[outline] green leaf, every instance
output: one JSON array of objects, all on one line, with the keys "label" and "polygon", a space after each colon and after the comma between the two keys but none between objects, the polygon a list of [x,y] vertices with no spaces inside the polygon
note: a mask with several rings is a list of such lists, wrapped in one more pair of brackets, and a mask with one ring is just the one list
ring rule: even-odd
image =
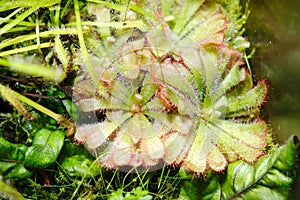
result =
[{"label": "green leaf", "polygon": [[198,183],[195,179],[194,181],[187,181],[183,182],[182,186],[180,190],[179,198],[176,200],[198,200],[199,198],[199,181]]},{"label": "green leaf", "polygon": [[41,168],[46,167],[54,163],[56,160],[61,150],[64,143],[64,141],[65,133],[59,130],[55,130],[55,131],[47,129],[40,129],[35,135],[33,139],[32,146],[28,149],[26,153],[26,157],[24,161],[24,165],[27,167],[39,167]]},{"label": "green leaf", "polygon": [[26,178],[30,176],[31,176],[32,172],[26,169],[23,165],[23,161],[25,157],[25,154],[28,148],[24,145],[18,144],[13,144],[5,140],[4,138],[0,137],[0,172],[4,177],[8,179],[19,178]]},{"label": "green leaf", "polygon": [[286,144],[278,148],[271,154],[263,156],[253,165],[242,161],[239,161],[229,164],[227,169],[224,175],[215,175],[209,174],[201,184],[201,193],[202,199],[211,199],[215,200],[222,199],[259,199],[263,200],[274,199],[278,200],[283,199],[287,199],[291,185],[293,184],[295,177],[295,166],[298,143],[298,138],[294,136],[288,140]]},{"label": "green leaf", "polygon": [[29,170],[24,167],[24,164],[15,164],[11,170],[5,175],[5,178],[10,179],[22,179],[30,177],[32,175],[32,171]]},{"label": "green leaf", "polygon": [[1,145],[0,152],[0,157],[1,159],[18,160],[22,160],[24,159],[24,155],[27,150],[27,148],[25,145],[17,144],[13,144],[5,140],[4,138],[0,137],[0,147]]},{"label": "green leaf", "polygon": [[229,98],[228,100],[227,113],[236,112],[238,111],[247,109],[260,106],[265,100],[267,92],[267,87],[265,83],[263,82],[259,82],[257,86],[245,93],[237,97]]},{"label": "green leaf", "polygon": [[[31,8],[30,8],[21,14],[15,19],[10,22],[0,29],[0,35],[4,34],[5,33],[22,21],[27,17],[33,13],[34,12],[41,7],[43,7],[49,4],[49,0],[41,0],[43,1],[38,1],[32,3]],[[10,9],[8,6],[8,8],[1,4],[0,9],[0,11],[7,10],[5,9]],[[9,3],[9,5],[14,5],[13,3]],[[52,1],[50,1],[50,2],[54,2]],[[20,2],[19,0],[18,2]],[[56,1],[55,3],[57,3]]]},{"label": "green leaf", "polygon": [[119,188],[118,190],[111,193],[109,199],[110,200],[151,200],[153,198],[152,196],[148,194],[148,190],[143,190],[143,188],[139,186],[140,187],[135,188],[130,192],[125,192],[125,196],[123,196],[124,191],[123,190]]},{"label": "green leaf", "polygon": [[101,169],[98,163],[99,162],[95,163],[94,164],[95,160],[90,153],[85,147],[81,145],[77,145],[76,143],[71,143],[65,142],[65,143],[62,150],[60,155],[58,161],[65,172],[70,176],[76,176],[93,177],[98,175],[101,171]]},{"label": "green leaf", "polygon": [[[189,38],[198,42],[201,44],[217,43],[221,43],[223,41],[224,33],[228,25],[228,23],[224,14],[218,11],[220,7],[217,3],[213,2],[205,2],[205,6],[201,5],[204,1],[193,1],[192,5],[190,2],[192,1],[186,1],[185,4],[187,7],[188,16],[186,16],[186,13],[176,13],[180,18],[184,18],[185,24],[183,25],[181,21],[176,20],[176,24],[174,30],[174,32],[178,33],[184,37],[189,37]],[[178,28],[180,28],[180,32],[178,32]],[[200,6],[197,8],[198,4]]]},{"label": "green leaf", "polygon": [[109,196],[109,200],[123,200],[124,198],[122,193],[123,193],[122,189],[119,188],[117,191],[112,192],[110,198]]},{"label": "green leaf", "polygon": [[76,176],[93,177],[99,175],[100,171],[100,168],[98,164],[99,163],[93,164],[94,160],[90,158],[83,154],[77,154],[79,155],[74,155],[70,157],[64,158],[61,164],[62,167],[67,174],[71,176]]},{"label": "green leaf", "polygon": [[175,24],[174,31],[177,32],[182,32],[183,30],[183,28],[185,28],[193,16],[197,11],[202,4],[203,4],[203,0],[202,1],[188,0],[190,1],[186,1],[184,7],[182,7],[183,9],[179,12],[181,12],[178,16],[177,14],[175,20],[176,22],[176,26]]},{"label": "green leaf", "polygon": [[77,132],[76,130],[75,138],[76,140],[84,142],[87,146],[88,148],[93,149],[94,149],[102,145],[113,132],[129,118],[133,115],[130,113],[125,113],[116,120],[112,122],[105,121],[101,123],[99,123],[89,124],[77,127]]},{"label": "green leaf", "polygon": [[239,64],[234,66],[230,71],[228,74],[220,84],[214,93],[212,97],[213,100],[211,101],[215,101],[223,94],[228,90],[230,90],[230,89],[238,84],[246,78],[246,73],[244,68],[240,68]]},{"label": "green leaf", "polygon": [[85,98],[87,99],[83,99],[79,101],[78,102],[79,106],[83,112],[89,112],[100,109],[104,110],[105,109],[112,108],[110,107],[115,108],[112,106],[114,106],[113,104],[106,100],[99,100],[95,98]]},{"label": "green leaf", "polygon": [[[230,157],[234,155],[239,155],[239,157],[249,162],[253,162],[262,154],[261,150],[265,147],[267,143],[266,138],[267,128],[267,124],[263,121],[252,123],[245,124],[237,123],[225,120],[214,120],[214,125],[210,125],[206,126],[213,132],[210,133],[215,140],[217,140],[217,146],[220,151],[228,155],[227,160],[231,161]],[[219,127],[223,130],[221,132]]]},{"label": "green leaf", "polygon": [[20,126],[23,129],[21,130],[27,133],[27,134],[31,136],[30,138],[31,139],[32,139],[31,137],[33,137],[34,133],[46,126],[48,116],[44,115],[39,112],[33,110],[33,111],[30,112],[30,115],[34,117],[34,120],[30,120],[22,119]]}]

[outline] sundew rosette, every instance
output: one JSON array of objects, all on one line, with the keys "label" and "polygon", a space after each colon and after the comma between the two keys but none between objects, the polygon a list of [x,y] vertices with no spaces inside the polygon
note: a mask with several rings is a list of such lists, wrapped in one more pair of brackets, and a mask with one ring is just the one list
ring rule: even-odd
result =
[{"label": "sundew rosette", "polygon": [[[106,64],[107,59],[102,60],[99,58],[99,73],[99,78],[105,85],[109,98],[97,96],[97,92],[93,89],[83,95],[82,89],[91,85],[87,73],[82,73],[74,87],[74,98],[79,107],[86,112],[101,110],[105,112],[106,118],[103,122],[83,125],[77,127],[76,140],[84,142],[89,149],[94,149],[101,164],[110,168],[125,166],[144,167],[153,167],[165,162],[169,164],[179,161],[190,145],[181,145],[182,142],[187,143],[188,137],[196,131],[200,112],[198,94],[194,89],[196,84],[191,70],[180,54],[177,53],[176,48],[172,43],[176,41],[172,36],[166,37],[161,30],[154,30],[142,35],[134,40],[129,36],[129,40],[116,46],[116,52],[110,63]],[[174,145],[179,147],[175,153],[172,149]],[[181,138],[180,143],[173,135]]]},{"label": "sundew rosette", "polygon": [[[163,6],[158,8],[154,6],[157,17],[146,15],[142,17],[146,24],[157,28],[135,29],[120,31],[115,35],[105,40],[99,40],[97,45],[90,48],[94,50],[90,57],[98,82],[86,71],[83,64],[82,70],[75,83],[73,91],[74,101],[82,111],[89,113],[101,112],[103,116],[100,121],[92,114],[93,120],[87,123],[78,122],[75,138],[78,142],[83,143],[97,158],[102,166],[109,168],[117,168],[128,171],[133,167],[140,169],[157,169],[165,164],[182,166],[186,169],[198,173],[203,173],[210,169],[217,171],[223,171],[228,163],[240,159],[252,163],[262,154],[267,142],[267,126],[265,122],[259,119],[259,111],[267,92],[266,83],[260,82],[254,87],[251,76],[245,66],[241,53],[228,45],[224,40],[228,25],[226,17],[219,5],[212,2],[205,4],[198,1],[192,15],[185,12],[187,8],[174,8],[173,12],[178,14],[173,22],[165,20],[167,8]],[[86,38],[90,45],[96,41],[91,36]]]}]

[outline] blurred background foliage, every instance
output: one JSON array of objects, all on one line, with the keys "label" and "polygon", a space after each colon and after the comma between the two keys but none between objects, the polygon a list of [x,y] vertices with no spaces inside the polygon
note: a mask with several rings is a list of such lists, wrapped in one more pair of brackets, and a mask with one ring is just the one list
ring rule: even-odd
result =
[{"label": "blurred background foliage", "polygon": [[253,70],[257,80],[263,78],[267,80],[270,86],[269,102],[265,104],[265,114],[271,123],[274,131],[280,142],[285,141],[292,133],[300,137],[300,92],[300,61],[300,1],[296,0],[289,0],[285,1],[279,0],[273,0],[271,4],[268,0],[254,0],[249,2],[251,13],[247,22],[245,34],[251,42],[252,48],[256,49],[255,55],[251,61]]},{"label": "blurred background foliage", "polygon": [[[300,51],[300,0],[274,0],[270,2],[269,0],[251,0],[249,6],[251,13],[247,21],[245,34],[251,42],[252,48],[256,48],[256,53],[251,61],[253,70],[257,80],[262,78],[266,79],[269,84],[269,99],[264,108],[263,113],[269,121],[279,142],[284,142],[289,136],[293,134],[300,137]],[[294,185],[290,199],[299,199],[300,193],[299,189],[300,185],[300,178],[297,176],[295,185]],[[299,166],[296,174],[300,173]]]}]

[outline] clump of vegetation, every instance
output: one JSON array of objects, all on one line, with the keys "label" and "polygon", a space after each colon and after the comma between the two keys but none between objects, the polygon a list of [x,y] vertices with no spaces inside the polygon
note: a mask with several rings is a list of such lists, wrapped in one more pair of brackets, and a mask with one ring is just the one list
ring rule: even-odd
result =
[{"label": "clump of vegetation", "polygon": [[261,120],[260,109],[266,98],[267,88],[265,81],[253,82],[246,49],[251,45],[242,35],[249,11],[247,5],[235,0],[203,1],[101,1],[97,0],[33,1],[3,1],[0,7],[1,24],[0,33],[0,67],[1,74],[0,93],[4,100],[0,124],[0,171],[3,196],[19,199],[72,199],[76,198],[103,199],[229,199],[237,198],[286,199],[295,175],[294,169],[298,143],[297,137],[293,137],[280,147],[276,145],[265,121]]}]

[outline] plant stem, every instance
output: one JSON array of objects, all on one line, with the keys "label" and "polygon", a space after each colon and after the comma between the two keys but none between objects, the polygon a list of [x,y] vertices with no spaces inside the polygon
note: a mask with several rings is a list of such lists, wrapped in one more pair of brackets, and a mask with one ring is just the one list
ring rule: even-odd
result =
[{"label": "plant stem", "polygon": [[86,65],[86,68],[93,82],[97,88],[98,91],[101,96],[107,97],[108,95],[103,84],[102,83],[99,79],[90,61],[89,56],[84,40],[83,34],[81,21],[79,7],[78,0],[74,0],[74,6],[76,21],[77,30],[78,34],[79,43],[81,50],[82,55],[84,64]]},{"label": "plant stem", "polygon": [[14,61],[9,61],[5,59],[1,58],[0,59],[0,65],[5,66],[10,68],[10,70],[28,74],[35,76],[42,77],[46,79],[54,80],[54,81],[58,82],[62,81],[65,77],[65,73],[60,69],[56,69],[48,67],[41,65],[33,64],[29,63],[25,63],[20,60],[20,62]]}]

